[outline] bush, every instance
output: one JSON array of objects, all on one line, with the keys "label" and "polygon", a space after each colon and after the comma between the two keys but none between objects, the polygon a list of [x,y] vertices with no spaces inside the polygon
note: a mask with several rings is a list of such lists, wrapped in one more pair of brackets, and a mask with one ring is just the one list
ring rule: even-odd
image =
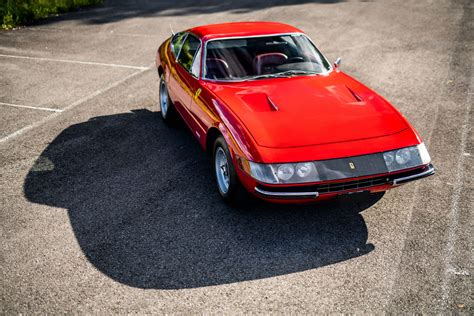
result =
[{"label": "bush", "polygon": [[16,26],[36,20],[45,18],[50,15],[56,14],[78,9],[80,7],[96,5],[102,2],[102,0],[0,0],[0,14],[2,17],[2,29],[10,29]]}]

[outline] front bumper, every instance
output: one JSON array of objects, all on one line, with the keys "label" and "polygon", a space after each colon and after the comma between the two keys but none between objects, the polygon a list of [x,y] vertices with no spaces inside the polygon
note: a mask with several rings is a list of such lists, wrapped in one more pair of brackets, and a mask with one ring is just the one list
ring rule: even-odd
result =
[{"label": "front bumper", "polygon": [[316,184],[310,184],[290,186],[257,184],[254,188],[254,191],[257,196],[270,200],[313,200],[319,197],[331,196],[362,191],[385,191],[394,187],[435,174],[435,167],[431,164],[401,172],[376,176],[359,178],[340,181],[323,182]]}]

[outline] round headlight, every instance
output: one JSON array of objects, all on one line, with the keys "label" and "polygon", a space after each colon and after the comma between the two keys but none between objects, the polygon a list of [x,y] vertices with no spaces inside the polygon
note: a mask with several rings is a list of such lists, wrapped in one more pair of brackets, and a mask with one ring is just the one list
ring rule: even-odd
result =
[{"label": "round headlight", "polygon": [[387,166],[389,166],[393,163],[395,159],[394,154],[393,152],[387,152],[383,154],[383,157]]},{"label": "round headlight", "polygon": [[312,172],[314,168],[314,167],[313,163],[309,162],[304,162],[306,163],[298,163],[296,166],[296,172],[299,177],[303,178],[309,176]]},{"label": "round headlight", "polygon": [[395,159],[398,164],[403,165],[407,163],[411,158],[411,153],[409,149],[407,148],[403,148],[405,149],[401,149],[396,152]]},{"label": "round headlight", "polygon": [[294,171],[295,171],[293,166],[289,164],[283,164],[279,166],[277,170],[277,174],[278,178],[285,181],[289,179],[294,175]]}]

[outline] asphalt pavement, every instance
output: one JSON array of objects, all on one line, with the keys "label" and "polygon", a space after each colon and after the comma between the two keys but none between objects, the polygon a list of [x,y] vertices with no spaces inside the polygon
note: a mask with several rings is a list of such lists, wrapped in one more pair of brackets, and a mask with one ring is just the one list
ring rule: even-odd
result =
[{"label": "asphalt pavement", "polygon": [[[0,33],[0,313],[144,313],[393,312],[473,312],[473,147],[472,120],[474,37],[474,2],[467,0],[354,1],[320,0],[216,1],[139,1],[105,1],[103,6],[65,14],[31,26]],[[425,141],[438,172],[435,176],[377,195],[353,195],[314,205],[284,206],[255,201],[236,207],[226,206],[217,194],[208,157],[184,126],[168,127],[161,122],[158,103],[158,76],[153,64],[157,46],[170,35],[169,25],[178,30],[211,22],[266,20],[289,23],[305,30],[330,60],[342,57],[341,69],[377,91],[394,104],[414,126]]]}]

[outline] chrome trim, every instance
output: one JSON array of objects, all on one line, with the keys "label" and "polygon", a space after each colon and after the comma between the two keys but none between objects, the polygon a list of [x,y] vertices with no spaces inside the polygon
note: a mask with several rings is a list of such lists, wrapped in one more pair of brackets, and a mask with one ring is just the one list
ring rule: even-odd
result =
[{"label": "chrome trim", "polygon": [[258,193],[268,197],[279,198],[299,198],[297,197],[305,198],[312,197],[310,198],[315,198],[319,197],[319,193],[317,192],[274,192],[263,190],[257,187],[255,187],[255,191]]},{"label": "chrome trim", "polygon": [[429,176],[435,174],[435,169],[433,165],[431,164],[429,164],[427,170],[424,171],[418,174],[412,175],[406,177],[398,178],[393,180],[393,185],[400,185],[405,183],[411,181]]},{"label": "chrome trim", "polygon": [[204,47],[204,51],[201,57],[201,74],[200,79],[204,81],[215,82],[244,82],[246,79],[232,80],[221,80],[205,78],[204,73],[205,62],[207,55],[207,44],[212,41],[221,40],[234,39],[253,38],[274,36],[295,35],[300,35],[305,36],[326,61],[328,64],[330,69],[326,72],[318,73],[318,75],[327,75],[332,72],[334,68],[325,55],[319,50],[317,46],[312,40],[309,36],[302,32],[290,32],[288,33],[275,33],[259,35],[243,36],[232,36],[215,38],[207,40],[206,41],[206,37],[202,37],[205,43]]}]

